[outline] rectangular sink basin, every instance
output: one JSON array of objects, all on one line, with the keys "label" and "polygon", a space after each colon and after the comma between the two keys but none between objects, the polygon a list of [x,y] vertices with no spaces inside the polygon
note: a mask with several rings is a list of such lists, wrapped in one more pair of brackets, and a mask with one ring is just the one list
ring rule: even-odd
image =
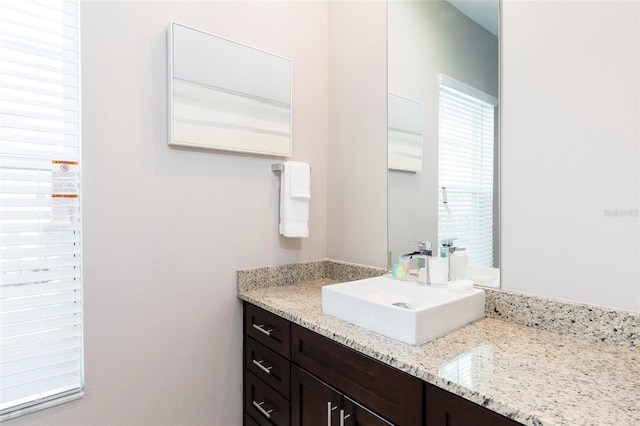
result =
[{"label": "rectangular sink basin", "polygon": [[[420,286],[416,282],[396,280],[385,276],[329,285],[322,287],[322,304],[324,313],[370,330],[412,345],[421,344],[484,317],[485,292],[481,290],[466,286],[462,283],[451,282],[449,286]],[[457,284],[463,284],[461,288],[453,289]]]}]

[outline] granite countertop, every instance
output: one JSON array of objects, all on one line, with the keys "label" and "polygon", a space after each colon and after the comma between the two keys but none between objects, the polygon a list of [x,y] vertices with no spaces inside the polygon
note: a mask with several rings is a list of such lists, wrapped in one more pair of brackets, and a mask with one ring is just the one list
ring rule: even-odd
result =
[{"label": "granite countertop", "polygon": [[321,287],[339,280],[311,276],[305,281],[295,284],[262,288],[239,288],[238,297],[398,369],[526,425],[640,425],[640,352],[635,344],[630,347],[608,344],[552,331],[537,329],[501,319],[485,318],[419,346],[412,346],[372,332],[322,313]]}]

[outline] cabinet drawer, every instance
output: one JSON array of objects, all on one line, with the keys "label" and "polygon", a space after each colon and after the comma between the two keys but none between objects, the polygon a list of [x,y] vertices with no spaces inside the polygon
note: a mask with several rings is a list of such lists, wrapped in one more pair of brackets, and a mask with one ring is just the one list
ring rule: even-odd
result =
[{"label": "cabinet drawer", "polygon": [[245,362],[248,370],[252,372],[283,395],[285,398],[289,399],[290,393],[290,361],[277,354],[277,353],[249,337],[246,339],[245,358]]},{"label": "cabinet drawer", "polygon": [[290,405],[288,400],[262,381],[252,373],[247,371],[245,375],[245,411],[259,424],[265,426],[271,425],[282,426],[286,426],[290,425]]},{"label": "cabinet drawer", "polygon": [[297,325],[293,324],[291,331],[291,360],[330,385],[338,389],[381,416],[398,425],[424,425],[423,407],[424,383],[420,380],[395,369]]},{"label": "cabinet drawer", "polygon": [[244,325],[246,334],[288,359],[290,358],[290,323],[289,321],[256,306],[245,302],[245,318]]}]

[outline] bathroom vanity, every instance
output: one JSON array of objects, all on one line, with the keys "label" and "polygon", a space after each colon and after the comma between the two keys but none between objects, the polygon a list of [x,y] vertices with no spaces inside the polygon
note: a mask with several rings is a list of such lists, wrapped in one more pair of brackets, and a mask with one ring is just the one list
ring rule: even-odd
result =
[{"label": "bathroom vanity", "polygon": [[322,288],[327,285],[381,275],[384,270],[326,260],[274,267],[255,268],[238,271],[238,297],[244,301],[244,376],[245,380],[244,415],[247,424],[275,425],[324,424],[340,425],[341,417],[345,424],[496,425],[640,425],[640,314],[492,290],[486,290],[486,317],[420,345],[410,345],[322,313]]},{"label": "bathroom vanity", "polygon": [[518,423],[436,387],[298,325],[249,303],[244,302],[244,392],[245,424],[276,425],[421,425],[444,426],[449,425],[506,426]]}]

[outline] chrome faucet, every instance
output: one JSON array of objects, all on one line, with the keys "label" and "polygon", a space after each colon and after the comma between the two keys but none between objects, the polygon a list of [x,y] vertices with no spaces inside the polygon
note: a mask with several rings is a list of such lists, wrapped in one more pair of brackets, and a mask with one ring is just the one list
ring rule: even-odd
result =
[{"label": "chrome faucet", "polygon": [[458,238],[452,238],[450,239],[443,239],[441,243],[442,246],[441,251],[441,255],[448,258],[448,262],[449,274],[448,276],[449,280],[453,280],[452,267],[451,256],[456,252],[463,251],[467,248],[458,247],[454,246],[454,242]]},{"label": "chrome faucet", "polygon": [[424,260],[424,264],[425,274],[421,276],[420,271],[420,261],[418,261],[418,285],[431,285],[430,279],[429,266],[429,258],[432,254],[432,245],[430,241],[423,241],[418,244],[418,250],[401,256],[401,257],[409,260],[414,259]]},{"label": "chrome faucet", "polygon": [[464,248],[454,246],[454,241],[458,239],[456,238],[452,238],[450,239],[443,239],[441,245],[442,245],[442,249],[447,255],[448,256],[452,255],[455,252],[467,250]]}]

